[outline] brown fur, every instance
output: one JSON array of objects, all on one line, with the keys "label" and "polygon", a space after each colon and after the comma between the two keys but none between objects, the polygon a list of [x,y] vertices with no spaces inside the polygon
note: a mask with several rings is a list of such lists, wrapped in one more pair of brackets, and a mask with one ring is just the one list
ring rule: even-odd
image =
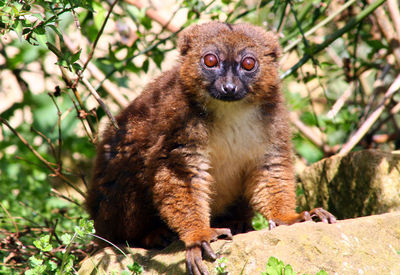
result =
[{"label": "brown fur", "polygon": [[[209,225],[228,226],[238,220],[248,224],[254,210],[277,224],[290,224],[304,219],[304,214],[295,213],[294,179],[288,118],[280,90],[277,59],[280,54],[280,48],[275,35],[260,28],[244,24],[230,25],[214,22],[206,24],[191,26],[180,35],[179,46],[181,56],[179,64],[171,70],[164,73],[148,86],[117,118],[120,129],[116,130],[111,126],[105,131],[102,142],[98,146],[98,152],[92,181],[88,193],[86,204],[98,234],[111,241],[123,243],[128,241],[137,246],[152,246],[157,244],[161,231],[175,231],[187,247],[198,246],[203,241],[209,242],[216,234]],[[243,99],[233,102],[218,101],[208,94],[205,81],[200,76],[198,62],[206,49],[215,47],[219,48],[222,56],[230,51],[238,52],[245,48],[252,51],[260,63],[260,71],[249,87],[250,91]],[[232,215],[236,203],[244,206],[237,208]]]}]

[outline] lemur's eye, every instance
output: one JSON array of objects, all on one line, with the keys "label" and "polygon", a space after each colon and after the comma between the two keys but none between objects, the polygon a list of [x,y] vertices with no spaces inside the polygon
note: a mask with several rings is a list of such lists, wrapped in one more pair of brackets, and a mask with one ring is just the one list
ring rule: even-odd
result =
[{"label": "lemur's eye", "polygon": [[254,58],[250,57],[247,57],[243,59],[241,63],[241,67],[246,70],[249,71],[251,71],[255,66],[256,62]]},{"label": "lemur's eye", "polygon": [[216,55],[212,54],[206,54],[203,58],[204,64],[208,67],[214,67],[218,65],[218,59]]}]

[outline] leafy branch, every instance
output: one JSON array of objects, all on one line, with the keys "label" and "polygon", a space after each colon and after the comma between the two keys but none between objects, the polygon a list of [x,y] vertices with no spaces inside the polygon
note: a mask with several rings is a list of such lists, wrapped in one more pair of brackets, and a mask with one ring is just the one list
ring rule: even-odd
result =
[{"label": "leafy branch", "polygon": [[345,26],[340,29],[332,34],[327,36],[324,42],[320,44],[314,45],[309,49],[307,51],[303,57],[293,66],[288,70],[281,75],[281,79],[284,79],[296,72],[299,68],[303,65],[315,55],[326,48],[341,36],[355,27],[365,19],[365,18],[386,1],[387,0],[378,0],[371,4],[348,22]]}]

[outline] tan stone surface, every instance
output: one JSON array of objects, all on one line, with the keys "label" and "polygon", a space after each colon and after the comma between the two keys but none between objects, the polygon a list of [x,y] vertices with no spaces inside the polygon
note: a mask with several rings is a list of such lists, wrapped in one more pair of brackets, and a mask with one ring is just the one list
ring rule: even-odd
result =
[{"label": "tan stone surface", "polygon": [[376,150],[362,150],[364,151],[353,152],[344,157],[336,156],[324,159],[314,164],[307,168],[299,175],[300,181],[299,185],[304,191],[304,196],[299,196],[298,203],[302,209],[310,209],[318,206],[322,206],[340,219],[364,216],[385,213],[400,210],[400,154],[395,152],[387,152]]},{"label": "tan stone surface", "polygon": [[[331,274],[400,274],[400,212],[340,221],[332,225],[320,223],[309,222],[287,226],[283,226],[270,230],[255,231],[234,236],[233,241],[222,240],[212,243],[213,249],[228,259],[228,266],[229,274],[247,274],[259,274],[265,270],[265,266],[270,256],[277,257],[286,264],[291,264],[294,270],[299,274],[308,273],[314,274],[322,269]],[[132,249],[131,254],[136,261],[143,265],[145,270],[144,274],[185,274],[185,270],[183,244],[175,243],[162,251],[150,251],[142,249]],[[121,270],[127,269],[126,265],[132,262],[131,258],[127,258],[122,255],[114,253],[112,249],[108,248],[83,262],[79,274],[110,274],[115,270],[119,275]],[[215,274],[215,263],[207,262],[211,274]],[[92,268],[97,264],[97,271]]]}]

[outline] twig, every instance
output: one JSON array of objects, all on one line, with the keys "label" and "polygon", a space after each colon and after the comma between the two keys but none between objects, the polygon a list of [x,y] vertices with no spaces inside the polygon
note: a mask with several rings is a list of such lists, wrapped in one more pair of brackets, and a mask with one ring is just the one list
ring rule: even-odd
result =
[{"label": "twig", "polygon": [[[85,112],[87,114],[88,112],[85,107],[79,93],[76,88],[72,88],[72,81],[68,75],[67,71],[61,66],[59,66],[60,69],[62,73],[62,77],[66,84],[67,84],[68,88],[71,88],[75,97],[78,102],[80,108],[80,110],[73,99],[73,102],[78,116],[81,120],[84,125],[83,120],[83,119],[80,113],[81,110]],[[89,131],[85,128],[86,132],[91,141],[94,143],[94,139],[93,137],[95,132],[96,132],[94,127],[90,119],[84,119],[86,120],[88,124],[90,129],[90,134]],[[71,99],[72,101],[72,96]]]},{"label": "twig", "polygon": [[44,134],[38,130],[34,128],[33,127],[32,125],[31,127],[31,131],[33,131],[38,135],[42,137],[48,144],[49,145],[51,150],[54,157],[57,158],[57,156],[55,148],[50,138],[48,137]]},{"label": "twig", "polygon": [[[93,63],[88,63],[87,69],[94,78],[99,81],[99,82],[103,80],[102,84],[101,85],[104,89],[114,100],[120,107],[124,107],[128,105],[128,101],[125,97],[124,98],[118,90],[123,88],[119,88],[113,83],[109,80],[108,79],[104,80],[105,76],[102,71],[97,68]],[[64,38],[65,45],[69,48],[70,51],[72,51],[76,48],[71,40],[68,36],[67,34],[63,34]]]},{"label": "twig", "polygon": [[50,191],[54,194],[54,195],[63,199],[70,202],[75,204],[76,205],[80,207],[82,207],[82,205],[81,205],[72,199],[62,194],[57,190],[53,188],[52,187]]},{"label": "twig", "polygon": [[304,124],[298,117],[294,112],[290,112],[290,117],[289,115],[290,120],[295,127],[307,138],[313,143],[320,148],[323,148],[324,144],[323,140],[320,134],[316,133],[315,131]]},{"label": "twig", "polygon": [[0,122],[5,125],[12,131],[14,135],[18,137],[21,142],[36,156],[41,162],[45,164],[47,168],[53,172],[55,176],[59,177],[61,179],[68,185],[84,197],[85,197],[85,193],[83,192],[78,188],[57,169],[52,166],[52,164],[42,157],[25,139],[25,138],[20,135],[8,122],[8,121],[1,117],[0,118]]},{"label": "twig", "polygon": [[[37,163],[33,161],[31,161],[20,156],[16,155],[15,158],[19,160],[23,161],[29,164],[37,167],[42,169],[45,168],[47,167],[45,166],[43,166],[42,163]],[[52,162],[48,162],[52,165],[55,166],[57,166],[57,164]]]},{"label": "twig", "polygon": [[80,114],[80,112],[79,108],[74,99],[68,92],[67,94],[70,98],[72,102],[77,113],[77,116],[80,120],[82,124],[84,131],[85,129],[86,134],[92,143],[95,143],[95,141],[91,134],[87,128],[86,124],[83,122],[85,121]]},{"label": "twig", "polygon": [[286,22],[288,14],[290,10],[290,7],[288,5],[288,1],[285,1],[285,3],[283,7],[282,8],[282,12],[281,17],[280,19],[276,30],[279,35],[282,31]]},{"label": "twig", "polygon": [[[337,10],[330,15],[308,31],[304,33],[304,37],[307,37],[312,34],[317,30],[325,25],[331,21],[339,14],[344,10],[346,9],[355,2],[358,0],[351,0],[347,2]],[[286,47],[285,47],[283,51],[286,52],[290,51],[293,48],[300,42],[302,41],[302,38],[299,38],[297,39]]]},{"label": "twig", "polygon": [[51,98],[55,106],[56,106],[58,119],[57,126],[58,124],[58,154],[56,155],[58,167],[61,171],[62,167],[61,153],[62,145],[62,133],[61,122],[61,118],[62,114],[56,101],[54,97],[50,92],[49,95]]},{"label": "twig", "polygon": [[383,99],[379,106],[366,120],[363,124],[342,148],[338,154],[341,155],[345,155],[351,151],[354,147],[368,131],[376,121],[382,113],[387,105],[390,101],[390,99],[393,95],[400,87],[400,74],[399,74],[389,88],[385,94]]},{"label": "twig", "polygon": [[394,115],[395,114],[399,112],[400,110],[400,102],[399,102],[390,110],[390,114]]},{"label": "twig", "polygon": [[[77,87],[73,87],[73,83],[64,67],[60,65],[58,66],[61,71],[62,77],[68,88],[71,88],[80,107],[82,111],[83,111],[87,114],[88,112],[85,107],[79,93],[78,92],[76,88]],[[52,44],[50,43],[45,43],[48,47],[59,59],[62,58],[62,54],[60,50]],[[91,133],[95,133],[95,129],[90,119],[86,119],[87,122],[91,131]],[[75,103],[73,100],[73,102],[78,114],[78,117],[81,118],[79,109]],[[85,127],[85,130],[89,138],[94,142],[93,138],[91,134],[90,135],[88,131]],[[82,118],[81,120],[84,125]]]},{"label": "twig", "polygon": [[[385,38],[391,47],[394,56],[397,64],[400,66],[400,54],[399,41],[397,37],[395,35],[395,31],[384,10],[382,6],[374,11],[374,14],[380,29],[382,32]],[[368,0],[369,4],[372,0]]]},{"label": "twig", "polygon": [[77,78],[73,84],[71,88],[75,88],[77,85],[83,73],[86,69],[88,65],[88,64],[93,57],[94,52],[98,42],[103,32],[107,22],[110,16],[112,11],[116,4],[117,4],[118,0],[115,0],[111,5],[111,6],[97,35],[93,43],[87,59],[82,68],[77,74],[78,77]]},{"label": "twig", "polygon": [[111,113],[108,108],[102,100],[98,93],[96,91],[86,78],[83,77],[81,80],[89,90],[90,93],[94,96],[97,101],[101,106],[103,108],[107,115],[110,119],[113,125],[116,129],[119,129],[118,125],[114,117]]},{"label": "twig", "polygon": [[[383,119],[382,119],[377,123],[374,126],[369,132],[367,136],[372,136],[372,137],[376,136],[380,136],[379,135],[374,134],[380,130],[383,125],[386,125],[391,119],[396,130],[397,132],[398,130],[398,128],[395,120],[393,114],[394,116],[395,112],[393,112],[393,108],[391,108],[388,115]],[[392,104],[393,104],[393,100],[389,103]]]},{"label": "twig", "polygon": [[342,28],[330,35],[325,39],[323,43],[315,45],[315,48],[311,48],[309,53],[307,53],[293,66],[288,70],[282,74],[280,78],[283,79],[287,77],[297,71],[297,69],[303,65],[316,54],[321,51],[327,47],[337,39],[360,23],[363,19],[371,13],[387,0],[378,0],[367,7],[353,18]]},{"label": "twig", "polygon": [[337,100],[334,104],[331,109],[327,114],[327,116],[329,119],[333,119],[344,105],[348,98],[352,95],[354,87],[354,83],[352,81],[349,86],[344,92]]},{"label": "twig", "polygon": [[[179,31],[180,27],[177,26],[172,24],[171,23],[170,21],[161,15],[155,10],[152,8],[148,8],[146,11],[146,15],[153,20],[157,22],[163,27],[174,33],[178,31]],[[144,6],[141,2],[140,0],[123,0],[129,4],[133,5],[140,9],[144,8]]]},{"label": "twig", "polygon": [[400,41],[400,10],[399,5],[397,0],[389,0],[387,1],[388,5],[389,13],[393,23],[395,29],[397,33],[397,39],[399,39]]},{"label": "twig", "polygon": [[[301,73],[305,89],[306,89],[310,103],[312,111],[312,113],[316,122],[317,130],[318,130],[318,134],[320,138],[322,143],[324,143],[319,146],[322,150],[326,151],[324,149],[326,146],[326,139],[323,135],[320,129],[322,129],[321,128],[315,107],[314,101],[312,100],[311,91],[308,86],[306,82],[305,84],[304,78],[305,80],[305,75],[303,69],[304,68],[300,68],[300,73]],[[316,66],[316,62],[317,61],[313,60],[313,65],[315,72],[314,74],[318,77],[318,72]],[[319,85],[321,86],[324,91],[324,95],[325,93],[325,89],[319,81]]]},{"label": "twig", "polygon": [[0,205],[1,207],[10,219],[16,230],[16,234],[18,237],[19,233],[19,230],[17,225],[13,217],[12,216],[1,202],[0,201]]},{"label": "twig", "polygon": [[25,39],[29,42],[30,38],[34,32],[34,30],[41,26],[46,26],[46,25],[54,20],[55,20],[61,15],[66,12],[68,12],[75,9],[73,8],[75,7],[69,7],[71,8],[66,8],[57,13],[49,18],[43,21],[37,20],[32,24],[36,24],[37,22],[37,25],[30,29],[28,33],[25,35]]},{"label": "twig", "polygon": [[[370,96],[369,97],[368,102],[363,110],[363,114],[359,121],[359,125],[363,124],[370,111],[374,105],[376,97],[377,97],[379,93],[383,92],[382,87],[384,87],[384,79],[389,70],[387,69],[388,65],[386,65],[383,69],[381,74],[377,78],[372,86],[373,88],[373,92],[370,92]],[[367,83],[365,83],[364,79],[361,74],[360,77],[360,82],[362,86],[365,90],[370,89],[370,85]]]},{"label": "twig", "polygon": [[[175,36],[185,28],[183,27],[182,27],[176,32],[171,34],[167,37],[163,39],[159,40],[159,41],[136,54],[130,57],[125,59],[125,64],[132,61],[135,58],[139,56],[147,53],[151,51],[155,48],[159,46],[161,44]],[[98,85],[95,89],[96,90],[100,87],[105,80],[106,80],[113,74],[117,71],[117,68],[113,68]]]}]

